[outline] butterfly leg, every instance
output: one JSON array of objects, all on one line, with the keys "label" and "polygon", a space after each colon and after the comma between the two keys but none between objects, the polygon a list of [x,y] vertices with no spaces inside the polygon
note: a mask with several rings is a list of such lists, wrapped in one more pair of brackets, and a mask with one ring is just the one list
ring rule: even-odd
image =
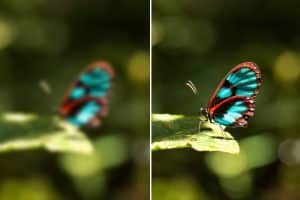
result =
[{"label": "butterfly leg", "polygon": [[198,128],[198,132],[200,132],[201,128],[201,125],[204,123],[202,122],[207,122],[207,119],[205,119],[205,120],[201,118],[201,114],[199,118]]},{"label": "butterfly leg", "polygon": [[203,122],[200,118],[199,120],[198,127],[198,131],[200,134],[201,126]]}]

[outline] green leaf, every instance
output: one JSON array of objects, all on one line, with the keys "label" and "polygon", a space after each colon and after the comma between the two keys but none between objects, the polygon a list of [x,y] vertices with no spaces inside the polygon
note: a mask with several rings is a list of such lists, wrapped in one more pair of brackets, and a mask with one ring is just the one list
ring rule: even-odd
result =
[{"label": "green leaf", "polygon": [[[229,132],[224,132],[224,127],[214,124],[207,122],[202,123],[200,133],[198,129],[199,117],[193,116],[176,115],[166,114],[152,114],[152,141],[151,148],[153,151],[158,150],[162,150],[184,148],[191,148],[197,151],[220,151],[235,154],[239,153],[239,146],[236,140],[231,136]],[[220,131],[222,127],[223,131]]]},{"label": "green leaf", "polygon": [[61,152],[84,153],[90,153],[93,151],[93,147],[91,143],[85,135],[76,128],[68,124],[57,118],[53,117],[42,117],[34,114],[16,113],[3,113],[0,117],[0,152],[7,152],[19,150],[24,150],[42,148],[52,152]]}]

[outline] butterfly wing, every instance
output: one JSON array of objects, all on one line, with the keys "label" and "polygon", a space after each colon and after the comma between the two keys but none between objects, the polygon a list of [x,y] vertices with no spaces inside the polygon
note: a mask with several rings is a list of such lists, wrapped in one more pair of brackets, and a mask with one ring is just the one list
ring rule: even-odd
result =
[{"label": "butterfly wing", "polygon": [[257,95],[261,84],[261,73],[258,67],[255,63],[251,62],[245,62],[238,65],[228,72],[224,79],[220,83],[215,91],[211,97],[208,104],[208,113],[211,119],[222,125],[234,127],[241,126],[246,126],[248,118],[254,115],[255,101]]},{"label": "butterfly wing", "polygon": [[255,107],[255,99],[252,97],[234,96],[226,99],[210,109],[209,114],[210,118],[214,121],[222,125],[232,127],[243,127],[247,126],[248,122],[248,118],[254,115]]},{"label": "butterfly wing", "polygon": [[210,99],[208,105],[208,109],[214,106],[227,98],[234,96],[238,96],[251,97],[255,98],[258,93],[261,82],[261,73],[258,67],[255,63],[251,62],[245,62],[238,65],[228,72],[224,78],[219,84]]},{"label": "butterfly wing", "polygon": [[70,88],[64,97],[61,104],[60,109],[60,114],[69,122],[74,125],[81,127],[88,125],[92,126],[96,126],[100,125],[102,118],[107,114],[108,106],[108,99],[110,95],[112,81],[114,74],[112,67],[106,62],[102,61],[98,61],[90,65],[82,72],[77,80],[73,82]]}]

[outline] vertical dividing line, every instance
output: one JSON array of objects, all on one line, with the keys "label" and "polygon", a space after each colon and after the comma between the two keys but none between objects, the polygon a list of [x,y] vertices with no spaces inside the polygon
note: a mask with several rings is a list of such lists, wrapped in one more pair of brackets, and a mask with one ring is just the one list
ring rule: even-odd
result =
[{"label": "vertical dividing line", "polygon": [[150,179],[150,200],[152,200],[152,153],[151,149],[152,139],[152,0],[150,0],[150,20],[150,25],[149,23],[150,29],[150,41],[149,39],[150,45],[149,44],[150,52],[150,60],[149,64],[150,70],[150,125],[149,142],[150,140],[149,149],[149,154],[150,152],[149,159],[149,167],[150,173],[149,171]]}]

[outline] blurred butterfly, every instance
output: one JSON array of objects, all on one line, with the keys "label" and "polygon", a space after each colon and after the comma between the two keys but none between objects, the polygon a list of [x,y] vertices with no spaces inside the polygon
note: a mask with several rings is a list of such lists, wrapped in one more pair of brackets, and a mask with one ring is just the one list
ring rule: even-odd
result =
[{"label": "blurred butterfly", "polygon": [[[236,66],[230,70],[219,84],[210,98],[207,108],[200,108],[200,112],[211,122],[228,127],[246,127],[248,123],[248,119],[254,115],[256,97],[259,91],[261,83],[261,73],[258,67],[255,63],[251,62],[245,62]],[[195,91],[193,84],[190,81],[186,84]]]},{"label": "blurred butterfly", "polygon": [[112,80],[114,76],[114,72],[112,68],[109,63],[103,61],[99,61],[91,64],[80,74],[78,79],[73,82],[63,98],[59,111],[60,115],[64,118],[70,123],[78,127],[98,127],[101,123],[102,118],[107,115],[108,107],[108,103],[109,97],[111,92]]}]

